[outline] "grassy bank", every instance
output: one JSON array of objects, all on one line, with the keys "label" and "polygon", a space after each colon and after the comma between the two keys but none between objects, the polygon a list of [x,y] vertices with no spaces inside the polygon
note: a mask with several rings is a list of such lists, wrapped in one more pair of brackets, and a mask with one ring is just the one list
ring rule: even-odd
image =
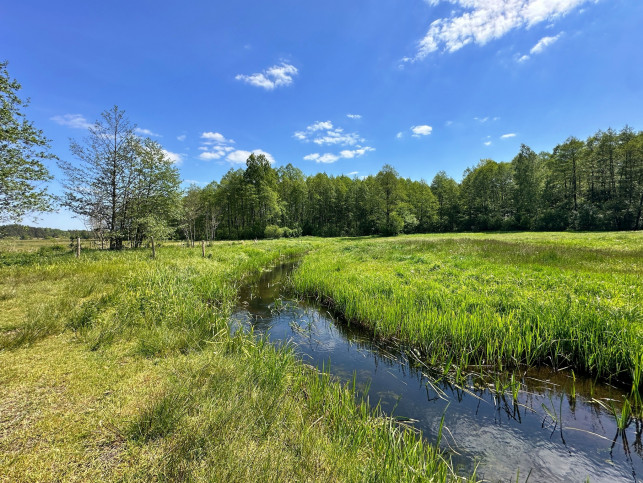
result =
[{"label": "grassy bank", "polygon": [[27,252],[14,248],[0,253],[0,405],[0,481],[75,480],[162,480],[263,481],[292,480],[355,481],[444,480],[451,477],[446,463],[414,433],[397,428],[363,403],[355,402],[352,391],[302,365],[288,350],[278,350],[244,335],[230,336],[227,323],[240,284],[281,258],[303,253],[321,242],[284,241],[252,243],[218,243],[208,249],[208,258],[201,258],[200,248],[159,247],[157,260],[151,260],[147,251],[85,252],[78,261],[64,248],[45,246]]},{"label": "grassy bank", "polygon": [[409,342],[421,350],[431,364],[452,367],[483,365],[500,369],[520,364],[549,365],[555,368],[569,367],[586,374],[641,385],[643,364],[643,233],[608,233],[574,234],[521,233],[517,234],[459,234],[412,236],[392,238],[329,241],[312,256],[306,257],[293,279],[295,291],[315,297],[339,311],[349,320],[367,326],[377,335]]}]

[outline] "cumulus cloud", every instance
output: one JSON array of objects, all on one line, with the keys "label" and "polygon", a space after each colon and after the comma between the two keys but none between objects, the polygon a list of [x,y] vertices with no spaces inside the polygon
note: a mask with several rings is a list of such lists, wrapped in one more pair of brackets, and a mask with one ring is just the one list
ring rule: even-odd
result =
[{"label": "cumulus cloud", "polygon": [[298,74],[298,69],[293,65],[285,63],[280,63],[282,64],[274,65],[261,72],[248,75],[238,74],[235,79],[257,87],[263,88],[267,90],[273,90],[278,87],[285,87],[291,85],[293,82],[293,77]]},{"label": "cumulus cloud", "polygon": [[331,130],[333,129],[333,125],[331,121],[319,121],[307,127],[307,131],[314,132],[322,130]]},{"label": "cumulus cloud", "polygon": [[432,127],[428,125],[417,125],[419,126],[415,126],[411,127],[411,131],[413,132],[412,136],[414,137],[418,137],[430,135],[432,132]]},{"label": "cumulus cloud", "polygon": [[315,144],[322,145],[348,145],[352,146],[364,140],[356,133],[343,133],[341,129],[337,129],[333,131],[327,131],[324,136],[317,137],[312,140]]},{"label": "cumulus cloud", "polygon": [[485,141],[483,144],[486,146],[489,146],[493,143],[490,141]]},{"label": "cumulus cloud", "polygon": [[177,165],[181,164],[183,160],[183,156],[181,154],[172,152],[165,149],[163,149],[163,152],[166,158],[170,160],[173,164]]},{"label": "cumulus cloud", "polygon": [[274,164],[275,161],[272,155],[260,149],[256,149],[251,151],[239,150],[235,150],[229,153],[226,158],[227,161],[233,164],[245,164],[250,154],[258,155],[262,154],[266,157],[270,164]]},{"label": "cumulus cloud", "polygon": [[65,126],[77,129],[86,129],[90,128],[94,126],[94,124],[89,122],[85,119],[83,115],[79,114],[65,114],[63,115],[58,115],[51,118],[50,119],[59,124]]},{"label": "cumulus cloud", "polygon": [[322,155],[318,153],[313,153],[305,156],[303,159],[309,161],[314,161],[318,163],[333,163],[340,159],[340,157],[336,155],[330,153],[326,153]]},{"label": "cumulus cloud", "polygon": [[203,151],[199,156],[200,159],[205,160],[214,160],[222,158],[227,154],[235,150],[232,146],[202,146],[197,149]]},{"label": "cumulus cloud", "polygon": [[223,135],[217,132],[203,132],[200,137],[206,141],[203,141],[204,144],[221,144],[234,143],[233,140],[226,139]]},{"label": "cumulus cloud", "polygon": [[398,139],[402,139],[403,137],[403,132],[399,132],[396,134],[396,138]]},{"label": "cumulus cloud", "polygon": [[181,141],[181,142],[185,141],[185,140],[187,136],[184,134],[177,136],[177,140]]},{"label": "cumulus cloud", "polygon": [[199,154],[199,158],[207,161],[220,159],[225,157],[236,149],[229,144],[235,144],[235,141],[231,139],[227,139],[224,135],[218,132],[211,132],[203,132],[201,135],[201,145],[198,149],[203,152]]},{"label": "cumulus cloud", "polygon": [[225,151],[203,151],[199,156],[199,158],[206,161],[219,159],[225,155]]},{"label": "cumulus cloud", "polygon": [[432,22],[424,38],[419,41],[417,51],[414,57],[402,59],[406,61],[421,60],[431,53],[438,51],[454,52],[471,43],[479,45],[484,45],[490,41],[502,37],[510,31],[521,28],[528,28],[545,21],[550,22],[565,15],[580,6],[596,0],[428,0],[429,4],[433,6],[443,3],[450,3],[456,7],[448,18],[440,18]]},{"label": "cumulus cloud", "polygon": [[371,147],[367,146],[365,147],[361,147],[357,149],[353,150],[342,150],[339,155],[343,158],[347,159],[351,159],[355,157],[359,157],[363,155],[368,152],[375,151],[375,149]]},{"label": "cumulus cloud", "polygon": [[294,138],[304,142],[312,142],[318,145],[337,145],[352,146],[365,141],[356,133],[345,133],[343,128],[335,127],[331,121],[318,121],[308,126],[304,131],[298,131],[293,134]]},{"label": "cumulus cloud", "polygon": [[342,150],[339,154],[327,153],[324,154],[314,153],[304,156],[304,160],[310,161],[314,161],[318,163],[333,163],[341,159],[351,159],[362,156],[368,152],[375,151],[375,149],[371,147],[367,146],[363,147],[359,146],[357,149],[351,150]]},{"label": "cumulus cloud", "polygon": [[161,135],[152,131],[151,130],[138,127],[134,129],[135,133],[136,133],[143,136],[162,137]]},{"label": "cumulus cloud", "polygon": [[516,137],[516,133],[508,133],[500,136],[501,139],[507,139],[511,138]]},{"label": "cumulus cloud", "polygon": [[362,117],[361,115],[357,114],[347,114],[347,117],[351,119],[361,119]]}]

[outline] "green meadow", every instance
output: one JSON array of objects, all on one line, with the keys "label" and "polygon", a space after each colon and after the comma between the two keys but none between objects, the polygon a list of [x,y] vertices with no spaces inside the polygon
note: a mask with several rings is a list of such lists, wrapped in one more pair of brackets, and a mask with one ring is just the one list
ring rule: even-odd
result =
[{"label": "green meadow", "polygon": [[545,233],[424,235],[366,239],[340,239],[328,243],[304,260],[293,280],[293,287],[298,293],[315,298],[339,312],[350,322],[363,325],[379,336],[413,344],[430,364],[449,367],[486,366],[499,370],[521,366],[547,365],[556,369],[568,368],[593,377],[628,384],[635,382],[640,389],[643,360],[643,233]]},{"label": "green meadow", "polygon": [[290,349],[279,350],[248,335],[231,335],[227,323],[240,285],[258,276],[265,267],[314,250],[319,241],[284,241],[251,243],[217,243],[207,248],[208,256],[202,259],[200,250],[161,245],[153,261],[148,250],[84,251],[77,260],[66,246],[51,245],[3,250],[0,256],[0,448],[0,481],[150,481],[303,481],[446,480],[454,478],[447,461],[413,431],[402,428],[356,397],[354,390],[299,362]]},{"label": "green meadow", "polygon": [[155,260],[146,248],[120,251],[84,250],[77,260],[66,242],[2,241],[0,256],[0,481],[43,481],[150,480],[175,481],[443,481],[455,479],[448,459],[414,431],[399,425],[355,395],[355,390],[300,362],[290,348],[276,348],[250,335],[231,332],[227,323],[242,285],[258,278],[263,270],[286,260],[302,259],[290,282],[293,292],[315,299],[341,313],[348,323],[362,325],[378,336],[413,347],[425,363],[446,372],[480,366],[494,371],[543,365],[629,386],[640,399],[643,358],[643,233],[426,234],[386,238],[299,239],[251,242],[215,242],[202,251],[167,243],[158,246]]}]

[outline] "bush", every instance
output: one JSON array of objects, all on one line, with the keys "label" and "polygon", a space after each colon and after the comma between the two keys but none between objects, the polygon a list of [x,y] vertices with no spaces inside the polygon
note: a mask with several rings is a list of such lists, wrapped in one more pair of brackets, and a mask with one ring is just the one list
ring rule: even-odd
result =
[{"label": "bush", "polygon": [[284,229],[281,228],[276,225],[267,225],[264,232],[264,237],[269,239],[273,239],[280,238],[282,237],[284,233]]}]

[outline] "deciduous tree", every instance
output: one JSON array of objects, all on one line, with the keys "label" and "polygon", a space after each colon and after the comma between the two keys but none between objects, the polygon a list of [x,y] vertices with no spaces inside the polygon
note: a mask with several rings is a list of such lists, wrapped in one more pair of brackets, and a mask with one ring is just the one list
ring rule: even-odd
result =
[{"label": "deciduous tree", "polygon": [[0,221],[20,221],[27,213],[53,211],[54,199],[47,191],[44,183],[52,178],[44,164],[55,157],[50,151],[49,142],[40,130],[36,129],[31,122],[27,120],[23,109],[28,106],[28,100],[24,101],[17,95],[22,86],[8,75],[7,62],[0,62]]}]

